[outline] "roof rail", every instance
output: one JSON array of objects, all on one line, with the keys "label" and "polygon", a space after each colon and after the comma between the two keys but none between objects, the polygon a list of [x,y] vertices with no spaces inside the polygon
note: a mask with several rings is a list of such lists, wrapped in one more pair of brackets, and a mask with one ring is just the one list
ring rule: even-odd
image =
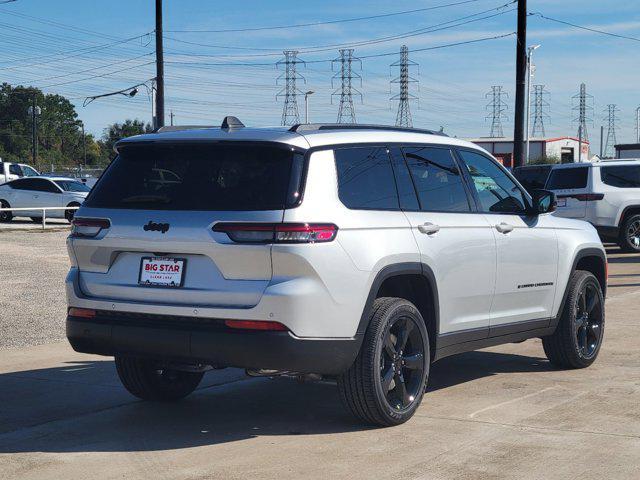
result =
[{"label": "roof rail", "polygon": [[316,123],[312,124],[297,124],[292,126],[289,131],[298,133],[325,130],[374,130],[397,131],[412,133],[418,133],[445,136],[449,136],[442,131],[437,131],[433,130],[394,126],[367,124],[325,124]]},{"label": "roof rail", "polygon": [[219,128],[214,126],[208,125],[182,125],[178,126],[164,126],[157,129],[154,133],[158,133],[174,131],[178,131],[198,129],[202,129]]}]

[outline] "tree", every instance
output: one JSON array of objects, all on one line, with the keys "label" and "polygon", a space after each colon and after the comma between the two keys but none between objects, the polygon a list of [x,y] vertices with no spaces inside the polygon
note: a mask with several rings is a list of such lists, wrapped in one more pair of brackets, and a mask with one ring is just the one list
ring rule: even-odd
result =
[{"label": "tree", "polygon": [[153,132],[153,127],[149,124],[137,119],[134,120],[128,119],[121,123],[115,123],[106,128],[101,142],[100,142],[105,156],[112,160],[115,154],[113,150],[114,146],[120,139],[136,135]]}]

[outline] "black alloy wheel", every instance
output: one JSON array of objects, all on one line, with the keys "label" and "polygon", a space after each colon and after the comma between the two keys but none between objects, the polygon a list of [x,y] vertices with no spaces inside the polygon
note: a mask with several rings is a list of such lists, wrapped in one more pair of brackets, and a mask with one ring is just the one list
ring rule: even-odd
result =
[{"label": "black alloy wheel", "polygon": [[579,293],[576,302],[575,313],[575,335],[579,353],[584,359],[589,360],[597,354],[602,338],[604,316],[603,315],[603,307],[599,293],[596,286],[592,283],[585,283]]}]

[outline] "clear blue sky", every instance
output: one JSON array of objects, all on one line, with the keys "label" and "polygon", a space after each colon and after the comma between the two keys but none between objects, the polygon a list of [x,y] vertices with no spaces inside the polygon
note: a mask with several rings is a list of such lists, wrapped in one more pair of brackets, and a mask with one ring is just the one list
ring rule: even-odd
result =
[{"label": "clear blue sky", "polygon": [[[286,48],[324,47],[322,51],[300,53],[300,58],[310,63],[299,70],[307,82],[299,88],[316,90],[311,100],[312,121],[336,121],[338,97],[331,102],[331,62],[317,62],[338,56],[336,44],[344,45],[401,34],[466,17],[505,4],[510,0],[479,0],[458,6],[363,21],[286,29],[217,33],[187,33],[183,30],[217,30],[299,24],[375,15],[452,3],[456,0],[372,1],[329,0],[283,1],[238,0],[234,1],[165,0],[166,100],[167,114],[173,110],[177,124],[218,124],[224,116],[231,113],[250,125],[279,125],[283,105],[274,98],[281,87],[276,85],[278,52]],[[144,88],[135,98],[112,97],[81,107],[84,97],[128,87],[154,77],[152,36],[126,41],[154,30],[154,0],[112,0],[107,2],[31,0],[18,0],[0,7],[0,82],[33,85],[71,98],[88,130],[100,136],[106,124],[128,118],[150,119],[151,104]],[[595,98],[591,139],[597,144],[606,105],[614,102],[620,107],[618,141],[634,141],[635,109],[640,103],[640,43],[596,34],[530,16],[528,44],[543,44],[534,56],[537,67],[534,83],[544,84],[551,95],[547,135],[576,134],[571,98],[584,81]],[[509,96],[505,134],[511,134],[513,126],[514,68],[515,36],[445,49],[409,53],[412,60],[420,64],[411,74],[419,81],[412,92],[420,99],[411,105],[415,127],[444,127],[449,134],[460,136],[487,136],[491,124],[485,120],[485,95],[492,85],[503,85]],[[529,0],[529,10],[562,20],[640,38],[640,13],[635,2],[605,2],[589,0]],[[514,32],[517,17],[510,6],[471,18],[506,13],[448,29],[355,47],[357,57],[398,51],[403,43],[413,50]],[[398,72],[388,66],[398,59],[396,55],[362,59],[362,102],[355,100],[358,122],[394,123],[397,106],[389,100],[398,87],[388,82]],[[257,63],[262,65],[234,66],[227,63]]]}]

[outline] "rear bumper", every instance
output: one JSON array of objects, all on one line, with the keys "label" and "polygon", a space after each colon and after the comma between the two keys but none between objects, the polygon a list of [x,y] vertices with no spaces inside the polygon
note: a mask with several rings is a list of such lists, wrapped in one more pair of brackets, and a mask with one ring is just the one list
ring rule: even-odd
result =
[{"label": "rear bumper", "polygon": [[78,352],[112,356],[117,355],[143,356],[183,362],[208,364],[220,367],[259,368],[331,375],[339,374],[348,369],[355,359],[361,343],[361,337],[349,339],[300,339],[287,332],[271,332],[243,331],[226,328],[221,320],[180,317],[107,312],[99,312],[95,318],[90,319],[68,316],[66,323],[66,335],[73,349]]},{"label": "rear bumper", "polygon": [[617,241],[619,237],[619,228],[614,226],[602,226],[594,225],[600,237],[604,240]]}]

